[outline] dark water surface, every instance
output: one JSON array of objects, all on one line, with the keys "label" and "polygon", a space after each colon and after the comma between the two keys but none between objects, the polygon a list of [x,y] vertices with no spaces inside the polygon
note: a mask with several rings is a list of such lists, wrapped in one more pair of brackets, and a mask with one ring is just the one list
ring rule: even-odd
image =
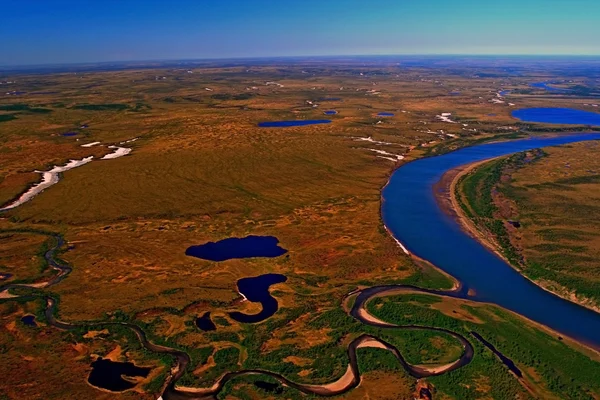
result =
[{"label": "dark water surface", "polygon": [[195,322],[197,327],[203,331],[214,331],[216,330],[216,326],[211,319],[210,312],[205,312],[202,316],[197,318]]},{"label": "dark water surface", "polygon": [[395,115],[394,113],[388,112],[381,112],[377,114],[378,116],[385,117],[391,117]]},{"label": "dark water surface", "polygon": [[494,345],[493,345],[482,337],[481,335],[474,331],[472,331],[471,334],[498,357],[507,367],[511,371],[518,377],[522,379],[522,373],[512,360],[507,357],[497,350]]},{"label": "dark water surface", "polygon": [[35,316],[33,315],[26,315],[21,318],[21,322],[28,326],[36,327],[37,325],[36,321],[35,320]]},{"label": "dark water surface", "polygon": [[88,378],[88,382],[94,386],[116,392],[124,391],[135,387],[136,383],[126,380],[121,376],[132,377],[142,377],[144,378],[148,376],[152,368],[139,367],[130,362],[114,362],[100,357],[91,364],[92,370]]},{"label": "dark water surface", "polygon": [[290,127],[303,126],[319,124],[328,124],[333,121],[324,119],[322,120],[302,120],[280,121],[262,122],[257,125],[260,127]]},{"label": "dark water surface", "polygon": [[507,142],[490,143],[461,149],[444,155],[416,160],[405,165],[396,170],[382,193],[383,198],[382,209],[383,220],[394,236],[411,252],[426,259],[463,282],[465,291],[472,288],[475,292],[474,299],[494,303],[548,326],[572,337],[600,347],[600,314],[560,298],[540,288],[525,278],[504,261],[462,230],[456,221],[440,209],[434,196],[433,187],[446,171],[462,165],[494,157],[542,147],[583,141],[600,139],[600,134],[574,134],[555,137],[525,139]]},{"label": "dark water surface", "polygon": [[512,116],[525,122],[549,123],[558,124],[570,124],[583,125],[600,126],[600,114],[598,113],[567,108],[526,108],[513,111]]},{"label": "dark water surface", "polygon": [[325,113],[323,114],[328,115],[335,115],[339,113],[335,110],[328,110],[323,112]]},{"label": "dark water surface", "polygon": [[202,245],[192,246],[186,250],[185,254],[189,256],[217,262],[232,259],[260,257],[270,257],[268,258],[278,257],[286,253],[286,250],[278,246],[279,240],[272,236],[249,236],[242,238],[230,238],[215,242],[209,242]]},{"label": "dark water surface", "polygon": [[255,277],[244,278],[237,281],[238,291],[250,302],[257,302],[261,303],[263,309],[257,314],[251,315],[238,312],[233,312],[229,314],[231,318],[239,322],[246,323],[255,323],[260,322],[274,315],[278,308],[278,301],[270,294],[269,290],[270,286],[287,281],[287,277],[280,274],[266,274]]},{"label": "dark water surface", "polygon": [[278,383],[272,383],[258,380],[254,382],[254,385],[258,388],[262,389],[270,393],[278,394],[282,394],[283,392],[283,387]]}]

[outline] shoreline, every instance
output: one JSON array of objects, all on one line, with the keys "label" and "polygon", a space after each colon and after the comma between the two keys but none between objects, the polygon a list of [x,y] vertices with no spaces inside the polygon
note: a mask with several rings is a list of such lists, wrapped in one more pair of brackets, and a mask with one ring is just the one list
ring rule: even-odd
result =
[{"label": "shoreline", "polygon": [[464,176],[474,171],[482,165],[489,162],[497,159],[501,157],[494,157],[485,160],[479,161],[454,168],[444,173],[441,179],[433,186],[435,199],[439,207],[448,215],[456,221],[463,231],[483,245],[499,257],[522,276],[540,288],[560,298],[598,313],[600,313],[600,307],[594,305],[590,305],[578,299],[577,296],[572,297],[551,289],[542,283],[532,279],[524,273],[525,272],[515,266],[502,254],[500,246],[492,239],[483,234],[472,220],[465,214],[457,197],[456,192],[459,180]]}]

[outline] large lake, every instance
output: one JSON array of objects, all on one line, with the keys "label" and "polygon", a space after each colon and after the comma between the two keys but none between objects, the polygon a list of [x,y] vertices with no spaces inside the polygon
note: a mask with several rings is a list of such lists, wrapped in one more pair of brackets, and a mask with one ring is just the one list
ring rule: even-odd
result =
[{"label": "large lake", "polygon": [[513,111],[511,116],[525,122],[544,123],[565,124],[600,126],[600,114],[598,113],[567,108],[526,108]]},{"label": "large lake", "polygon": [[243,238],[229,238],[216,242],[210,242],[200,245],[190,247],[186,249],[185,255],[207,260],[219,262],[233,259],[263,257],[270,257],[268,258],[279,257],[288,251],[278,246],[279,240],[272,236],[255,236],[251,235]]}]

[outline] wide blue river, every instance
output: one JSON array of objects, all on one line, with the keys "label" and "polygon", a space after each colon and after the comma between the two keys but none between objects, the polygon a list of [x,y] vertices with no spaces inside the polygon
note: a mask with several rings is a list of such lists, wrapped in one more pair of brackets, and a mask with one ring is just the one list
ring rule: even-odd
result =
[{"label": "wide blue river", "polygon": [[429,261],[460,280],[466,288],[475,290],[474,299],[494,303],[596,347],[600,347],[600,314],[560,298],[540,288],[525,278],[499,257],[463,231],[456,221],[439,208],[435,198],[433,187],[446,171],[465,164],[535,148],[600,139],[600,133],[588,134],[572,134],[555,137],[535,138],[486,144],[465,148],[444,155],[416,160],[401,167],[394,172],[383,192],[382,213],[384,222],[394,236],[411,252]]}]

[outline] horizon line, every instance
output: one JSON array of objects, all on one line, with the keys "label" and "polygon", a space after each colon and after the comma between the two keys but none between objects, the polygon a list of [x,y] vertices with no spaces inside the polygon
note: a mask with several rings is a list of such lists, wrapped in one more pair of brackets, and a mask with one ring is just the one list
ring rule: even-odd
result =
[{"label": "horizon line", "polygon": [[485,58],[498,57],[521,58],[545,58],[549,57],[564,58],[596,58],[600,60],[600,53],[596,54],[576,54],[554,53],[535,54],[509,53],[488,54],[472,53],[397,53],[395,54],[350,54],[328,55],[293,55],[271,56],[246,56],[224,57],[188,58],[143,59],[97,61],[76,61],[72,62],[56,63],[6,64],[0,64],[0,70],[5,69],[17,69],[51,67],[88,66],[107,64],[130,64],[137,63],[142,64],[163,62],[200,62],[262,60],[303,59],[336,58],[401,57],[464,57]]}]

